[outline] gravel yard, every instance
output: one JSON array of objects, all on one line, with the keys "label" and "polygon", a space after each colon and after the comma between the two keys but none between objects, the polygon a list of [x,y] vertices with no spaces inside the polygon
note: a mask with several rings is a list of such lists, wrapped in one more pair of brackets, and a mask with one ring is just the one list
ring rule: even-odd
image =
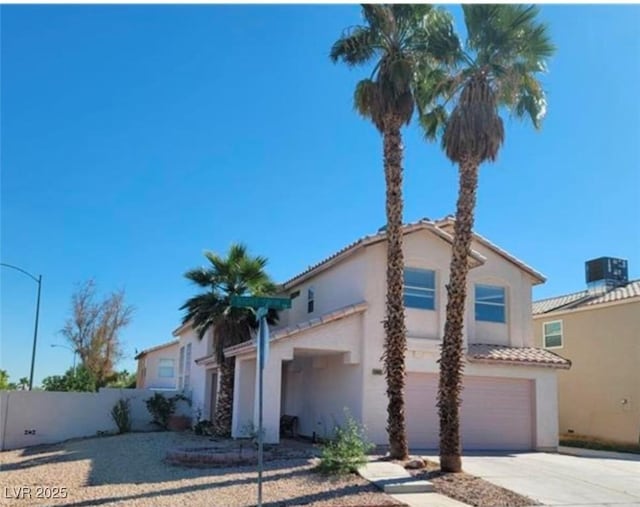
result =
[{"label": "gravel yard", "polygon": [[540,505],[531,499],[466,473],[442,474],[438,464],[427,460],[425,469],[411,471],[415,477],[431,481],[436,492],[468,504],[474,507],[523,507]]},{"label": "gravel yard", "polygon": [[[256,505],[256,467],[214,468],[190,468],[170,466],[163,461],[167,450],[177,446],[207,445],[207,439],[187,433],[158,432],[154,433],[137,433],[115,436],[78,440],[47,446],[41,446],[0,453],[0,505],[50,505],[91,506],[96,505],[175,506],[182,505],[231,507]],[[270,506],[314,505],[367,506],[400,505],[397,501],[379,491],[365,480],[355,475],[344,478],[328,478],[314,472],[308,458],[295,458],[265,463],[263,503]],[[50,499],[52,495],[65,498]]]}]

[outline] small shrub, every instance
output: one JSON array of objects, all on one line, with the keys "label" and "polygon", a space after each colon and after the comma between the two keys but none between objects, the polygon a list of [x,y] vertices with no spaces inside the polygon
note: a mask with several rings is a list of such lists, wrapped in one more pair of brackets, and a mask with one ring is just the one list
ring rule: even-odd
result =
[{"label": "small shrub", "polygon": [[145,401],[148,410],[153,418],[151,422],[166,430],[168,427],[170,417],[174,414],[177,402],[183,400],[190,403],[190,400],[182,394],[177,394],[171,397],[166,397],[157,391],[153,396]]},{"label": "small shrub", "polygon": [[213,435],[214,431],[214,425],[211,421],[207,420],[199,420],[194,426],[193,430],[196,435],[205,435],[209,436]]},{"label": "small shrub", "polygon": [[118,428],[118,433],[123,434],[131,431],[130,399],[119,399],[111,410],[111,415]]},{"label": "small shrub", "polygon": [[320,471],[327,473],[333,473],[342,474],[355,472],[358,467],[366,463],[366,454],[375,447],[367,440],[364,434],[364,427],[358,424],[345,408],[345,423],[343,426],[335,425],[333,438],[322,445],[322,449],[319,467]]}]

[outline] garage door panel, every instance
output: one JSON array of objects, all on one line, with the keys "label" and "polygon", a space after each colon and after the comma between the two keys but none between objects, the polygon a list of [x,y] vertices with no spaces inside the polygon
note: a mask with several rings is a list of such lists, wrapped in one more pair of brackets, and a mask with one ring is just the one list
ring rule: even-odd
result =
[{"label": "garage door panel", "polygon": [[[464,389],[462,393],[461,428],[463,449],[507,450],[520,450],[531,449],[533,443],[532,410],[532,384],[530,380],[471,376],[464,379]],[[438,377],[434,374],[409,373],[407,377],[406,397],[407,403],[407,430],[409,438],[409,444],[415,448],[437,448],[439,439],[437,405],[436,407]]]}]

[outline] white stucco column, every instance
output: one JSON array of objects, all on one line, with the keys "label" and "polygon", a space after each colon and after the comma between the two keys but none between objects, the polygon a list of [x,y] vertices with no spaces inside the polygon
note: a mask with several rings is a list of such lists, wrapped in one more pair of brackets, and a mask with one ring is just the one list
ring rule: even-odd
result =
[{"label": "white stucco column", "polygon": [[[281,397],[281,384],[282,362],[280,355],[274,354],[272,349],[263,373],[263,417],[264,439],[264,443],[274,444],[279,443],[279,428]],[[254,427],[257,429],[259,425],[258,401],[258,377],[256,372],[254,408]]]},{"label": "white stucco column", "polygon": [[254,394],[255,372],[255,359],[242,359],[237,357],[236,362],[234,382],[233,416],[232,421],[232,437],[236,438],[248,436],[248,427],[254,416]]},{"label": "white stucco column", "polygon": [[558,436],[559,427],[558,416],[557,376],[555,371],[551,371],[546,375],[541,375],[536,378],[535,383],[536,409],[536,449],[540,451],[557,451],[559,437]]}]

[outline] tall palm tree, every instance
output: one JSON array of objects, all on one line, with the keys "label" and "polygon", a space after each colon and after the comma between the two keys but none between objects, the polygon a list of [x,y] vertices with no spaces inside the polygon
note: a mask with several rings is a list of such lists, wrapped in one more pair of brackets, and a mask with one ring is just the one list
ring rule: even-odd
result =
[{"label": "tall palm tree", "polygon": [[404,401],[406,334],[403,295],[403,272],[402,227],[403,201],[402,194],[403,162],[402,126],[410,123],[415,105],[415,94],[418,93],[420,69],[431,65],[437,58],[437,52],[432,50],[430,43],[436,31],[439,41],[446,41],[446,34],[452,33],[450,17],[443,11],[428,5],[377,4],[361,6],[365,24],[347,29],[331,48],[330,57],[333,62],[341,61],[351,67],[374,63],[372,75],[357,84],[354,95],[354,107],[364,117],[371,120],[383,137],[383,155],[386,186],[387,282],[384,352],[383,356],[387,387],[388,404],[387,427],[390,457],[397,459],[406,459],[408,452],[405,423],[405,405]]},{"label": "tall palm tree", "polygon": [[497,5],[468,4],[462,6],[467,32],[466,46],[456,48],[458,69],[440,84],[447,89],[455,107],[447,119],[444,103],[424,113],[422,123],[429,138],[439,132],[435,126],[444,119],[442,144],[448,158],[459,166],[459,188],[455,219],[445,328],[441,354],[438,399],[440,426],[440,463],[442,471],[455,472],[461,471],[461,453],[459,408],[462,383],[463,328],[469,255],[471,248],[479,165],[486,161],[494,161],[504,140],[504,127],[500,112],[503,108],[510,111],[518,118],[529,118],[538,130],[546,111],[545,95],[537,76],[546,69],[546,60],[555,52],[546,25],[537,20],[538,8],[534,6],[501,4]]},{"label": "tall palm tree", "polygon": [[[209,262],[209,266],[189,270],[184,276],[203,289],[201,293],[188,299],[180,309],[185,311],[183,318],[184,323],[190,322],[201,340],[210,328],[213,335],[213,345],[219,369],[220,377],[214,420],[214,426],[216,433],[222,436],[229,436],[231,432],[235,363],[235,358],[225,358],[224,348],[249,340],[253,331],[257,326],[257,320],[252,309],[231,307],[231,296],[261,296],[273,294],[277,288],[265,271],[267,259],[259,256],[253,257],[248,254],[246,246],[242,244],[232,244],[225,258],[208,251],[204,254]],[[277,322],[277,313],[271,310],[267,317],[270,324]]]}]

